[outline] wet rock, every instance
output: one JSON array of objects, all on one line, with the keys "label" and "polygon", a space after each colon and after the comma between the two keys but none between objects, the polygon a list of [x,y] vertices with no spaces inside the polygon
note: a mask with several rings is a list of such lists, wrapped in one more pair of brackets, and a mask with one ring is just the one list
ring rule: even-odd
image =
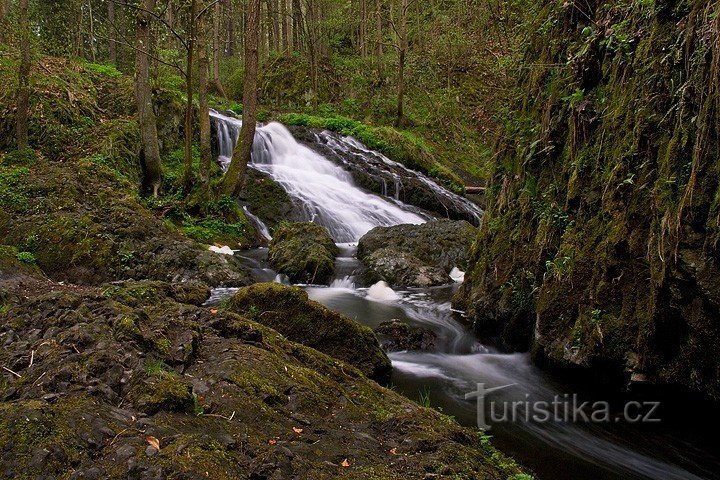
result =
[{"label": "wet rock", "polygon": [[339,250],[325,228],[313,223],[295,223],[283,226],[277,230],[269,246],[268,259],[271,266],[280,273],[287,275],[293,283],[308,283],[312,284],[327,283],[332,280],[335,269],[335,258]]},{"label": "wet rock", "polygon": [[357,367],[370,378],[381,379],[388,375],[391,368],[390,361],[380,347],[377,339],[370,329],[319,304],[309,300],[306,292],[296,287],[289,287],[274,283],[256,284],[242,289],[231,298],[229,307],[232,311],[244,315],[272,328],[294,341],[309,346]]},{"label": "wet rock", "polygon": [[402,225],[391,227],[377,227],[363,236],[358,245],[357,257],[368,267],[365,273],[366,280],[370,282],[382,280],[394,287],[425,287],[441,285],[453,282],[449,275],[454,267],[466,268],[470,250],[478,230],[465,221],[436,220],[420,225]]},{"label": "wet rock", "polygon": [[411,326],[403,322],[394,319],[380,324],[374,330],[380,339],[381,344],[384,350],[390,352],[396,351],[413,350],[425,351],[434,349],[436,344],[437,336],[432,330]]}]

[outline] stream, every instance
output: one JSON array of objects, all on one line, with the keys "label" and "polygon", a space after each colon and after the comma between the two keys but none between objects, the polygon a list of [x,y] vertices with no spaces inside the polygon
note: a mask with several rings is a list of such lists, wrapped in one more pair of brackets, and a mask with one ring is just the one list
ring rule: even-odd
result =
[{"label": "stream", "polygon": [[[476,427],[476,402],[465,398],[465,393],[473,391],[477,382],[492,386],[516,384],[511,388],[490,394],[487,398],[497,401],[524,401],[525,395],[549,401],[555,396],[584,390],[584,386],[566,382],[533,366],[527,353],[500,353],[493,346],[479,343],[462,314],[451,309],[450,300],[457,285],[423,290],[393,291],[382,288],[356,288],[351,273],[361,266],[353,256],[355,248],[353,244],[338,244],[342,251],[337,260],[338,277],[331,286],[302,285],[311,298],[371,328],[387,320],[397,319],[414,326],[430,329],[438,336],[434,351],[408,351],[389,353],[394,368],[390,383],[393,389],[415,400],[428,399],[430,405],[469,427]],[[720,478],[720,460],[716,451],[706,446],[716,444],[717,429],[703,422],[702,418],[691,418],[690,424],[675,418],[669,423],[647,425],[611,424],[532,423],[518,422],[493,424],[489,433],[494,445],[532,471],[538,480],[575,480],[579,479],[610,480],[649,479],[683,480]],[[237,252],[256,280],[286,282],[266,264],[267,248]],[[216,289],[208,304],[216,304],[237,289]],[[612,400],[612,395],[606,397],[593,392],[580,393],[581,401]]]},{"label": "stream", "polygon": [[[450,300],[458,284],[423,290],[394,291],[383,285],[363,286],[357,284],[356,275],[362,265],[355,257],[356,241],[374,226],[424,222],[431,216],[401,202],[399,193],[392,189],[388,196],[372,194],[356,186],[347,172],[321,155],[296,142],[281,124],[269,124],[258,129],[251,166],[268,174],[302,205],[307,219],[326,226],[342,251],[336,261],[336,278],[330,286],[301,285],[311,298],[371,328],[392,319],[431,330],[438,336],[433,351],[405,351],[389,353],[394,368],[389,386],[397,391],[452,416],[463,425],[475,427],[477,423],[477,402],[464,396],[482,383],[489,387],[508,386],[485,397],[485,401],[504,402],[550,401],[557,396],[577,394],[580,402],[608,401],[614,414],[624,396],[594,388],[592,379],[581,382],[560,378],[535,367],[526,353],[504,353],[477,339],[462,313],[452,309]],[[492,423],[489,431],[494,445],[533,472],[539,480],[592,479],[597,480],[644,479],[688,480],[720,478],[720,458],[714,446],[717,442],[717,414],[681,399],[663,399],[663,422],[648,424],[634,424],[614,421],[602,423],[551,421],[517,421]],[[256,281],[288,282],[268,266],[266,247],[236,252]],[[241,122],[213,112],[219,137],[220,165],[227,165]],[[215,289],[207,304],[214,305],[237,289]],[[256,224],[262,225],[262,220],[252,217]]]}]

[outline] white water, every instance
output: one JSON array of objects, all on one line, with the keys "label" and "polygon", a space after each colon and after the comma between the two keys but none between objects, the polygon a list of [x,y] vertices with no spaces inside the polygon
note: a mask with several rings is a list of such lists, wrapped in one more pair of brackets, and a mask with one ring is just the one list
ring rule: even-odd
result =
[{"label": "white water", "polygon": [[264,222],[258,217],[251,213],[247,207],[248,206],[244,206],[243,209],[245,213],[254,225],[257,230],[264,239],[268,241],[272,240],[272,236],[271,236],[268,228]]},{"label": "white water", "polygon": [[[406,172],[411,176],[416,178],[423,183],[439,198],[454,202],[463,204],[465,208],[475,219],[476,225],[481,222],[483,214],[482,210],[472,202],[444,188],[422,173],[412,170],[378,152],[368,148],[355,138],[350,136],[340,137],[335,136],[326,131],[322,131],[319,135],[325,141],[328,146],[337,151],[340,151],[346,154],[358,155],[365,159],[368,157],[373,157],[386,165]],[[402,181],[397,175],[393,174],[394,190],[392,197],[399,202],[403,186]],[[388,195],[386,183],[384,185],[384,195]]]},{"label": "white water", "polygon": [[380,301],[392,301],[399,300],[400,296],[391,288],[384,281],[380,281],[370,287],[367,292],[367,297],[370,299]]},{"label": "white water", "polygon": [[[287,129],[278,122],[258,126],[253,147],[251,167],[267,174],[284,188],[289,195],[300,204],[307,218],[326,227],[336,242],[355,242],[374,227],[424,223],[425,219],[414,213],[405,210],[396,204],[362,190],[356,186],[350,174],[329,160],[297,142]],[[212,111],[210,115],[217,120],[219,145],[219,162],[225,169],[229,163],[242,121]]]}]

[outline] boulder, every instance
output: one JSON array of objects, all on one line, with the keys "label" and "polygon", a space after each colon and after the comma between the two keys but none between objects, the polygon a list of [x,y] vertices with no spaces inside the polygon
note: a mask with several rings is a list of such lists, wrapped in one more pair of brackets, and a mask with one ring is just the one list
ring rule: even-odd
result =
[{"label": "boulder", "polygon": [[367,376],[374,379],[385,379],[391,370],[391,365],[372,330],[316,302],[309,300],[306,292],[298,287],[289,287],[274,283],[263,283],[241,289],[230,300],[229,309],[278,331],[291,340],[308,346],[355,366]]},{"label": "boulder", "polygon": [[420,225],[402,225],[390,227],[377,227],[366,234],[359,242],[357,256],[366,266],[365,278],[370,282],[384,280],[394,287],[428,287],[446,284],[452,281],[449,275],[454,267],[466,268],[469,255],[477,230],[466,221],[436,220]]},{"label": "boulder", "polygon": [[316,284],[321,283],[328,283],[332,280],[335,270],[335,258],[340,251],[325,228],[313,223],[292,223],[280,227],[276,232],[269,246],[268,259],[271,266],[277,271],[288,276],[291,282]]},{"label": "boulder", "polygon": [[411,326],[394,318],[393,320],[383,322],[374,329],[380,340],[382,348],[388,352],[409,350],[410,351],[422,351],[433,350],[435,347],[437,336],[432,330]]}]

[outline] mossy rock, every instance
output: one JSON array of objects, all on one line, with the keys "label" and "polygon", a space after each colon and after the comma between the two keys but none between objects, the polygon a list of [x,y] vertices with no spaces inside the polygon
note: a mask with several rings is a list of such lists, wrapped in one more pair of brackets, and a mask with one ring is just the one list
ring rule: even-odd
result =
[{"label": "mossy rock", "polygon": [[328,283],[332,280],[335,270],[335,257],[339,254],[339,250],[325,228],[313,223],[294,223],[284,225],[277,230],[269,246],[268,259],[271,266],[277,271],[288,276],[292,282],[313,284]]},{"label": "mossy rock", "polygon": [[278,331],[291,340],[304,344],[357,367],[370,378],[385,379],[391,370],[390,361],[382,350],[372,330],[309,299],[305,291],[297,287],[289,287],[274,283],[263,283],[240,289],[232,298],[229,305],[230,310],[253,319]]},{"label": "mossy rock", "polygon": [[155,300],[159,301],[169,297],[180,303],[195,305],[201,305],[210,297],[210,288],[203,284],[190,282],[184,283],[172,283],[149,280],[143,280],[141,281],[121,281],[110,284],[105,290],[105,295],[117,301],[127,304],[140,304]]},{"label": "mossy rock", "polygon": [[390,227],[377,227],[362,237],[358,245],[357,257],[368,267],[365,273],[366,281],[373,282],[383,280],[395,287],[426,287],[446,284],[452,282],[448,274],[456,267],[463,270],[467,267],[471,248],[478,230],[466,221],[435,220],[421,225],[401,225]]}]

